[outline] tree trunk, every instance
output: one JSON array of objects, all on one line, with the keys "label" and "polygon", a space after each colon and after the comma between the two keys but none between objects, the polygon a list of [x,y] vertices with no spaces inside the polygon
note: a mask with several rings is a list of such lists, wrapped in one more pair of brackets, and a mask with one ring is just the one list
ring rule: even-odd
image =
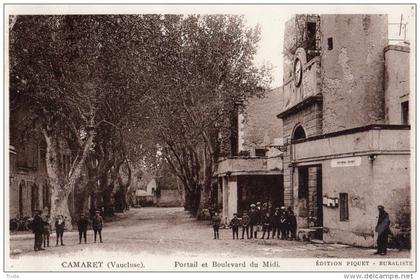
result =
[{"label": "tree trunk", "polygon": [[65,221],[65,226],[67,230],[71,230],[72,228],[72,220],[68,204],[68,199],[70,192],[64,192],[60,190],[57,188],[53,188],[52,197],[51,214],[51,218],[53,222],[53,228],[55,219],[58,215],[62,215],[66,220]]},{"label": "tree trunk", "polygon": [[184,205],[185,210],[187,210],[196,218],[199,213],[199,208],[201,196],[201,191],[198,189],[193,190],[195,191],[187,191],[186,189],[185,196],[185,207]]},{"label": "tree trunk", "polygon": [[68,202],[70,193],[75,190],[76,184],[82,173],[86,157],[93,142],[93,132],[90,132],[79,155],[76,157],[68,174],[64,174],[64,170],[61,169],[59,155],[62,148],[59,143],[59,136],[53,132],[49,133],[46,129],[42,130],[47,145],[46,150],[46,167],[49,183],[51,187],[52,198],[51,201],[51,212],[50,214],[53,220],[59,215],[62,215],[67,218],[66,223],[67,230],[72,230],[72,220],[69,209]]}]

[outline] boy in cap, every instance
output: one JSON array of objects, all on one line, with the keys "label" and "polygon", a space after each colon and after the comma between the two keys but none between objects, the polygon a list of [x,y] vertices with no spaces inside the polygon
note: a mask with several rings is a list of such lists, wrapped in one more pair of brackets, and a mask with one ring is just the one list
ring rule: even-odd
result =
[{"label": "boy in cap", "polygon": [[99,234],[100,242],[101,243],[103,243],[101,233],[103,226],[103,219],[100,214],[100,212],[101,211],[97,210],[95,211],[95,215],[92,220],[92,227],[94,231],[94,241],[96,244],[96,240],[97,234]]},{"label": "boy in cap", "polygon": [[258,219],[258,215],[255,204],[251,204],[250,206],[250,210],[249,214],[250,220],[249,226],[250,232],[250,237],[251,239],[255,237],[256,239],[257,237],[257,229]]},{"label": "boy in cap", "polygon": [[44,223],[43,238],[44,248],[47,247],[49,247],[49,240],[51,232],[51,220],[50,215],[46,215],[45,218]]},{"label": "boy in cap", "polygon": [[240,239],[238,237],[238,233],[239,229],[240,221],[237,216],[237,213],[234,213],[233,216],[234,216],[230,222],[230,225],[232,229],[233,238],[234,240],[236,235],[236,239]]},{"label": "boy in cap", "polygon": [[264,239],[266,233],[268,233],[267,235],[267,239],[271,238],[270,237],[270,230],[271,222],[270,213],[268,212],[266,212],[263,218],[262,222],[263,230],[263,234],[261,239]]},{"label": "boy in cap", "polygon": [[[249,234],[250,218],[247,213],[247,211],[244,211],[242,218],[242,224],[241,222],[242,228],[242,238],[240,239],[244,239],[244,235],[246,231],[246,236],[248,240],[249,238]],[[251,234],[252,236],[252,233]]]},{"label": "boy in cap", "polygon": [[63,239],[63,235],[65,228],[65,220],[63,216],[62,215],[58,215],[55,222],[56,238],[56,245],[57,247],[60,239],[61,245],[62,246],[64,246]]},{"label": "boy in cap", "polygon": [[219,239],[219,230],[221,222],[221,218],[218,213],[219,212],[215,212],[212,218],[213,229],[214,233],[214,239]]},{"label": "boy in cap", "polygon": [[283,240],[287,240],[287,231],[288,225],[287,214],[285,210],[285,207],[282,207],[281,210],[282,210],[280,214],[280,224],[281,238]]},{"label": "boy in cap", "polygon": [[85,245],[87,241],[86,234],[87,236],[87,228],[89,224],[89,222],[88,220],[83,213],[81,213],[77,225],[78,225],[79,239],[79,244],[81,244],[82,238],[83,235],[84,240]]}]

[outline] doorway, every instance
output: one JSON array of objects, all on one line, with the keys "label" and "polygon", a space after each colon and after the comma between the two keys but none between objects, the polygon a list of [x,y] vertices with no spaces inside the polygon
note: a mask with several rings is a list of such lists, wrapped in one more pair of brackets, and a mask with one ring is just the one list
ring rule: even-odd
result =
[{"label": "doorway", "polygon": [[298,214],[299,224],[303,227],[312,228],[316,229],[315,239],[323,239],[323,221],[322,188],[322,169],[321,165],[316,165],[314,166],[304,166],[298,167]]}]

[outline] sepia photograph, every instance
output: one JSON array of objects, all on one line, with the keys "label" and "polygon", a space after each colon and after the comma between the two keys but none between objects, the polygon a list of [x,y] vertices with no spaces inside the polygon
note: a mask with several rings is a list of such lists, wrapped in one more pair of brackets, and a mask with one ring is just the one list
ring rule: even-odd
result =
[{"label": "sepia photograph", "polygon": [[190,4],[158,5],[4,4],[4,11],[4,205],[4,272],[205,271],[313,271],[389,271],[416,272],[415,124],[416,4],[372,5]]}]

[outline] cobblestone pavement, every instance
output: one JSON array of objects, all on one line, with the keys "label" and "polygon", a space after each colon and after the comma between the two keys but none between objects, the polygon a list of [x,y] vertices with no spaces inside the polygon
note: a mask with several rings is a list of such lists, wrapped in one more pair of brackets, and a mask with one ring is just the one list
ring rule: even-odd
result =
[{"label": "cobblestone pavement", "polygon": [[[44,251],[38,252],[33,252],[33,235],[11,235],[10,247],[11,257],[16,258],[23,256],[33,256],[37,255],[65,257],[67,255],[74,255],[84,251],[95,252],[111,251],[115,254],[128,252],[133,254],[142,253],[160,255],[176,254],[178,256],[193,257],[206,255],[220,257],[246,257],[291,258],[364,258],[378,257],[373,255],[375,250],[371,249],[359,248],[337,244],[314,244],[305,242],[287,241],[274,239],[266,240],[257,239],[245,240],[232,240],[231,230],[220,230],[220,240],[214,240],[211,226],[208,221],[197,221],[181,208],[151,208],[132,209],[118,216],[113,222],[106,223],[103,232],[104,243],[93,243],[93,231],[88,231],[88,244],[78,244],[78,237],[77,232],[65,232],[64,237],[65,246],[55,246],[55,236],[51,235],[50,247]],[[406,258],[410,256],[410,251],[400,251],[390,250],[387,258]]]}]

